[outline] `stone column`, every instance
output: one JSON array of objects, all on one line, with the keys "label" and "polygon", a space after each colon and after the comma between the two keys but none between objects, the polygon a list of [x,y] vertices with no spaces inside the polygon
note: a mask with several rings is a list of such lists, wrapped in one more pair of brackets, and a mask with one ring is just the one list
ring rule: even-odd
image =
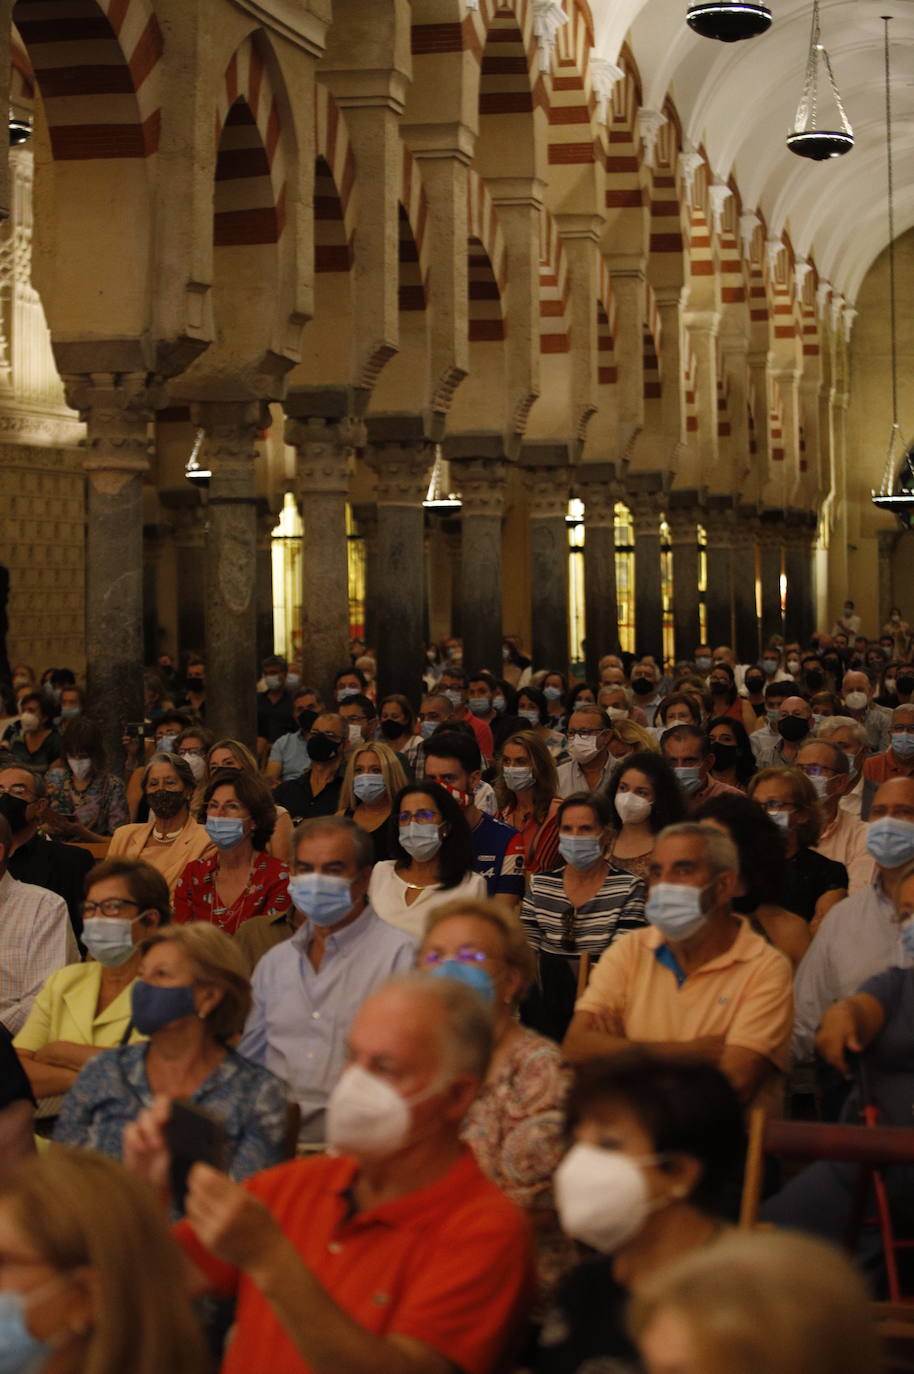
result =
[{"label": "stone column", "polygon": [[656,488],[630,492],[626,501],[631,511],[635,542],[635,644],[638,655],[652,654],[658,663],[662,663],[663,627],[662,592],[660,556],[660,532],[661,498]]},{"label": "stone column", "polygon": [[762,512],[759,538],[760,548],[760,577],[762,606],[761,627],[762,648],[768,644],[772,636],[785,634],[781,604],[781,579],[783,568],[784,527],[782,513],[776,510],[768,510]]},{"label": "stone column", "polygon": [[[291,415],[286,424],[286,442],[295,446],[297,457],[296,491],[301,503],[303,526],[302,551],[302,649],[305,677],[329,699],[334,677],[349,661],[348,549],[346,531],[346,508],[355,447],[365,446],[365,426],[344,413],[348,403],[342,398],[335,414]],[[288,398],[287,407],[309,405],[308,399],[294,394]]]},{"label": "stone column", "polygon": [[575,493],[585,504],[584,575],[585,599],[586,667],[588,680],[598,681],[598,660],[605,654],[619,652],[618,613],[614,534],[616,501],[620,498],[620,488],[614,464],[594,464],[579,467],[576,472]]},{"label": "stone column", "polygon": [[196,421],[207,434],[204,451],[211,474],[208,498],[206,635],[205,648],[207,690],[206,725],[219,737],[233,737],[253,748],[256,741],[256,684],[258,673],[256,646],[256,558],[257,528],[255,479],[256,437],[270,422],[267,404],[259,401],[203,402],[194,407]]},{"label": "stone column", "polygon": [[365,554],[365,645],[377,652],[377,607],[376,603],[377,573],[377,535],[378,519],[377,508],[374,503],[360,503],[352,507],[353,516],[364,544]]},{"label": "stone column", "polygon": [[695,489],[671,490],[667,502],[666,518],[670,529],[673,565],[673,603],[674,653],[677,661],[690,660],[700,639],[699,550],[698,542],[699,494]]},{"label": "stone column", "polygon": [[171,512],[176,559],[177,607],[177,650],[180,655],[188,652],[203,655],[205,643],[206,599],[206,510],[196,487],[187,482],[187,492],[174,489],[160,494],[160,498]]},{"label": "stone column", "polygon": [[[566,672],[569,660],[568,631],[568,580],[569,546],[566,518],[568,505],[569,471],[567,467],[546,462],[531,464],[529,455],[524,451],[524,463],[528,476],[531,558],[533,662],[535,668]],[[547,451],[553,446],[542,446]]]},{"label": "stone column", "polygon": [[616,309],[614,335],[618,376],[617,387],[619,452],[624,455],[632,441],[644,426],[644,334],[646,280],[643,260],[640,256],[612,255],[608,259]]},{"label": "stone column", "polygon": [[707,638],[713,648],[723,644],[733,646],[733,549],[735,537],[735,518],[730,497],[710,496],[708,500],[708,509],[704,523],[707,531],[707,575],[706,608]]},{"label": "stone column", "polygon": [[[497,674],[501,668],[502,622],[502,519],[505,498],[506,466],[503,456],[451,457],[450,446],[445,445],[454,485],[461,494],[460,606],[464,664],[470,672],[483,668]],[[468,447],[455,439],[455,449]]]},{"label": "stone column", "polygon": [[798,512],[792,521],[789,516],[785,554],[785,568],[787,583],[786,622],[785,635],[788,641],[797,639],[804,647],[808,644],[815,627],[813,577],[812,557],[815,531],[810,529],[805,512]]},{"label": "stone column", "polygon": [[759,519],[757,510],[753,507],[738,507],[737,512],[736,535],[736,555],[733,566],[734,612],[735,626],[735,647],[738,663],[755,663],[761,654],[760,627],[756,598],[756,590],[759,567],[758,551]]},{"label": "stone column", "polygon": [[378,513],[377,557],[378,571],[377,597],[378,697],[400,692],[416,702],[421,688],[421,676],[425,660],[424,512],[422,503],[427,491],[433,450],[421,416],[391,414],[368,417],[368,461],[376,474],[376,494]]},{"label": "stone column", "polygon": [[274,642],[272,535],[277,523],[277,516],[262,497],[257,504],[256,585],[256,643],[258,663],[276,649]]},{"label": "stone column", "polygon": [[86,424],[87,522],[86,575],[86,658],[93,715],[100,721],[110,769],[117,771],[123,763],[121,739],[126,722],[143,719],[143,479],[149,468],[149,426],[153,411],[145,374],[96,373],[66,377],[67,399]]}]

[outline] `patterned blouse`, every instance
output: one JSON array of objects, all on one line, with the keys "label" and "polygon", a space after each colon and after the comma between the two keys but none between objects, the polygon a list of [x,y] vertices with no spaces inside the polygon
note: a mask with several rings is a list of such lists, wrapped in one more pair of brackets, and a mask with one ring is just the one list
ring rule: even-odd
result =
[{"label": "patterned blouse", "polygon": [[578,1258],[577,1247],[562,1233],[556,1218],[551,1178],[567,1147],[564,1132],[564,1109],[570,1085],[570,1071],[564,1066],[558,1045],[523,1027],[496,1068],[494,1080],[486,1082],[465,1119],[462,1136],[472,1147],[484,1172],[503,1192],[529,1214],[534,1229],[540,1291],[544,1297]]},{"label": "patterned blouse", "polygon": [[218,853],[191,861],[186,865],[175,887],[173,901],[175,922],[181,924],[197,921],[208,921],[233,936],[243,922],[255,916],[276,916],[288,910],[291,904],[288,892],[288,868],[284,862],[263,852],[255,852],[248,884],[232,906],[227,908],[222,905],[216,889]]},{"label": "patterned blouse", "polygon": [[[522,904],[521,921],[529,942],[534,949],[557,955],[577,956],[587,952],[595,961],[619,934],[647,925],[644,913],[645,886],[635,875],[610,867],[599,890],[591,899],[575,910],[565,891],[563,879],[564,868],[532,876],[528,893]],[[573,947],[563,947],[563,935],[573,941]]]},{"label": "patterned blouse", "polygon": [[[282,1082],[268,1071],[229,1049],[220,1063],[189,1099],[223,1123],[227,1140],[226,1170],[236,1182],[284,1160],[287,1128],[287,1096]],[[84,1066],[64,1099],[54,1132],[54,1141],[70,1146],[95,1150],[120,1160],[124,1127],[154,1101],[146,1072],[147,1042],[100,1052]]]},{"label": "patterned blouse", "polygon": [[81,791],[74,787],[72,775],[68,767],[50,769],[46,776],[47,795],[50,808],[61,816],[72,818],[96,834],[111,836],[117,827],[128,823],[130,819],[124,782],[113,774],[94,775],[87,788]]}]

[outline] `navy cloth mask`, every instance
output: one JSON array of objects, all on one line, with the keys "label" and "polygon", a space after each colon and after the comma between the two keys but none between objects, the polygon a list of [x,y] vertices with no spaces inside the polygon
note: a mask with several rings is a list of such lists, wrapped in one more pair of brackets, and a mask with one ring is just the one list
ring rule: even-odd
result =
[{"label": "navy cloth mask", "polygon": [[150,1035],[177,1020],[197,1014],[193,995],[194,989],[192,984],[164,988],[138,979],[133,985],[131,993],[132,1020],[135,1028],[141,1035]]}]

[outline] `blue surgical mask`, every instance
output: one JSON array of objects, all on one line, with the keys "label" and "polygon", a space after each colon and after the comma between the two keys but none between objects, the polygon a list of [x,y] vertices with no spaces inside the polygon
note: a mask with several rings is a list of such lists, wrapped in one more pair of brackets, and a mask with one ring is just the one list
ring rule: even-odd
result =
[{"label": "blue surgical mask", "polygon": [[326,927],[337,925],[346,917],[353,905],[349,880],[341,875],[312,873],[295,874],[290,877],[288,887],[293,905],[316,925]]},{"label": "blue surgical mask", "polygon": [[866,840],[868,851],[877,864],[890,869],[901,866],[914,858],[914,823],[901,819],[890,817],[883,817],[869,823]]},{"label": "blue surgical mask", "polygon": [[914,735],[905,732],[898,734],[894,734],[890,736],[890,746],[893,753],[902,760],[907,761],[914,757]]},{"label": "blue surgical mask", "polygon": [[479,993],[488,1004],[495,1004],[495,986],[488,972],[477,963],[468,963],[453,959],[447,959],[429,970],[430,976],[442,978],[449,978],[463,983]]},{"label": "blue surgical mask", "polygon": [[61,707],[60,715],[62,719],[73,719],[78,718],[81,714],[81,708],[78,706],[67,706],[65,707]]},{"label": "blue surgical mask", "polygon": [[461,691],[456,689],[446,689],[444,695],[455,710],[460,709],[463,703],[463,695]]},{"label": "blue surgical mask", "polygon": [[681,766],[673,768],[681,789],[688,795],[693,794],[699,790],[702,782],[702,771],[700,766]]},{"label": "blue surgical mask", "polygon": [[519,766],[513,767],[505,766],[502,774],[506,787],[515,794],[532,787],[534,779],[532,768],[528,766]]},{"label": "blue surgical mask", "polygon": [[696,657],[695,663],[697,668],[702,671],[706,671],[709,670],[712,664],[712,659],[705,655]]},{"label": "blue surgical mask", "polygon": [[177,1020],[197,1015],[193,994],[193,984],[166,987],[151,984],[138,979],[132,986],[131,995],[132,1020],[135,1028],[141,1035],[151,1035]]},{"label": "blue surgical mask", "polygon": [[506,698],[500,693],[493,696],[492,702],[492,706],[495,712],[499,714],[503,713],[506,708]]},{"label": "blue surgical mask", "polygon": [[830,780],[827,777],[821,776],[811,776],[809,779],[816,793],[817,797],[820,801],[828,800]]},{"label": "blue surgical mask", "polygon": [[488,714],[491,708],[491,701],[489,697],[469,697],[468,704],[471,711],[475,716],[482,716]]},{"label": "blue surgical mask", "polygon": [[177,734],[160,736],[156,743],[156,752],[163,752],[168,753],[172,752],[177,738]]},{"label": "blue surgical mask", "polygon": [[419,862],[427,862],[436,856],[441,847],[442,840],[438,826],[413,821],[405,825],[399,825],[399,843],[408,854]]},{"label": "blue surgical mask", "polygon": [[603,849],[603,842],[601,838],[587,835],[576,836],[568,834],[561,834],[559,838],[559,850],[563,859],[574,868],[581,870],[587,869],[597,862],[602,857]]},{"label": "blue surgical mask", "polygon": [[125,963],[135,952],[136,948],[132,935],[133,921],[128,919],[100,917],[87,917],[83,923],[82,941],[97,962],[107,967],[118,967]]},{"label": "blue surgical mask", "polygon": [[349,686],[340,688],[336,692],[336,699],[338,703],[342,703],[349,698],[360,694],[361,688]]},{"label": "blue surgical mask", "polygon": [[532,728],[538,727],[540,723],[540,715],[538,710],[532,709],[522,709],[518,710],[518,716],[528,721]]},{"label": "blue surgical mask", "polygon": [[914,960],[914,918],[909,918],[900,928],[900,942],[903,953],[909,958]]},{"label": "blue surgical mask", "polygon": [[245,839],[245,821],[241,818],[211,816],[206,819],[205,828],[210,838],[217,847],[222,850],[229,850],[234,848]]},{"label": "blue surgical mask", "polygon": [[440,722],[435,721],[425,720],[420,723],[421,736],[425,739],[431,738]]},{"label": "blue surgical mask", "polygon": [[776,660],[769,659],[762,661],[762,670],[766,676],[773,676],[777,669],[778,664]]},{"label": "blue surgical mask", "polygon": [[658,883],[650,887],[645,904],[645,914],[649,922],[661,932],[665,939],[676,942],[691,938],[708,920],[701,903],[703,889],[684,884]]},{"label": "blue surgical mask", "polygon": [[387,785],[382,775],[369,773],[355,776],[353,780],[353,792],[357,799],[363,803],[370,804],[380,801],[387,794]]},{"label": "blue surgical mask", "polygon": [[26,1316],[29,1307],[42,1300],[44,1294],[48,1294],[65,1280],[61,1277],[52,1280],[25,1294],[10,1290],[0,1291],[0,1374],[29,1374],[44,1368],[58,1347],[55,1342],[42,1342],[29,1331]]},{"label": "blue surgical mask", "polygon": [[548,686],[544,688],[544,695],[547,701],[553,702],[559,700],[562,695],[561,689],[554,686]]}]

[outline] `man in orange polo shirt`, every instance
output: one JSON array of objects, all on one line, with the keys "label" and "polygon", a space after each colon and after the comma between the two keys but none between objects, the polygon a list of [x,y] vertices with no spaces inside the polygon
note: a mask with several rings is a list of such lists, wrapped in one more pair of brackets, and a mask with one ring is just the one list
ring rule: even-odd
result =
[{"label": "man in orange polo shirt", "polygon": [[793,1012],[791,968],[787,960],[730,910],[739,877],[739,859],[731,839],[717,831],[690,821],[665,828],[657,838],[651,865],[646,913],[651,926],[620,937],[603,953],[577,1006],[563,1046],[567,1059],[577,1063],[611,1053],[633,1043],[664,1053],[686,1054],[714,1062],[728,1077],[744,1103],[777,1103],[787,1065]]},{"label": "man in orange polo shirt", "polygon": [[863,777],[871,783],[878,785],[894,778],[914,776],[914,703],[897,706],[892,714],[889,730],[889,747],[885,752],[871,756],[863,765]]},{"label": "man in orange polo shirt", "polygon": [[[236,1298],[236,1323],[222,1366],[223,1374],[448,1374],[493,1374],[511,1367],[529,1309],[532,1264],[529,1228],[519,1209],[485,1178],[459,1135],[461,1122],[485,1078],[492,1042],[491,1015],[478,993],[455,980],[413,974],[389,981],[360,1007],[349,1035],[349,1063],[328,1103],[327,1142],[340,1153],[282,1165],[239,1184],[201,1163],[191,1169],[185,1218],[175,1234],[198,1272],[196,1289]],[[125,1162],[153,1182],[167,1178],[167,1157],[161,1125],[169,1106],[163,1102],[142,1115],[125,1136]]]}]

